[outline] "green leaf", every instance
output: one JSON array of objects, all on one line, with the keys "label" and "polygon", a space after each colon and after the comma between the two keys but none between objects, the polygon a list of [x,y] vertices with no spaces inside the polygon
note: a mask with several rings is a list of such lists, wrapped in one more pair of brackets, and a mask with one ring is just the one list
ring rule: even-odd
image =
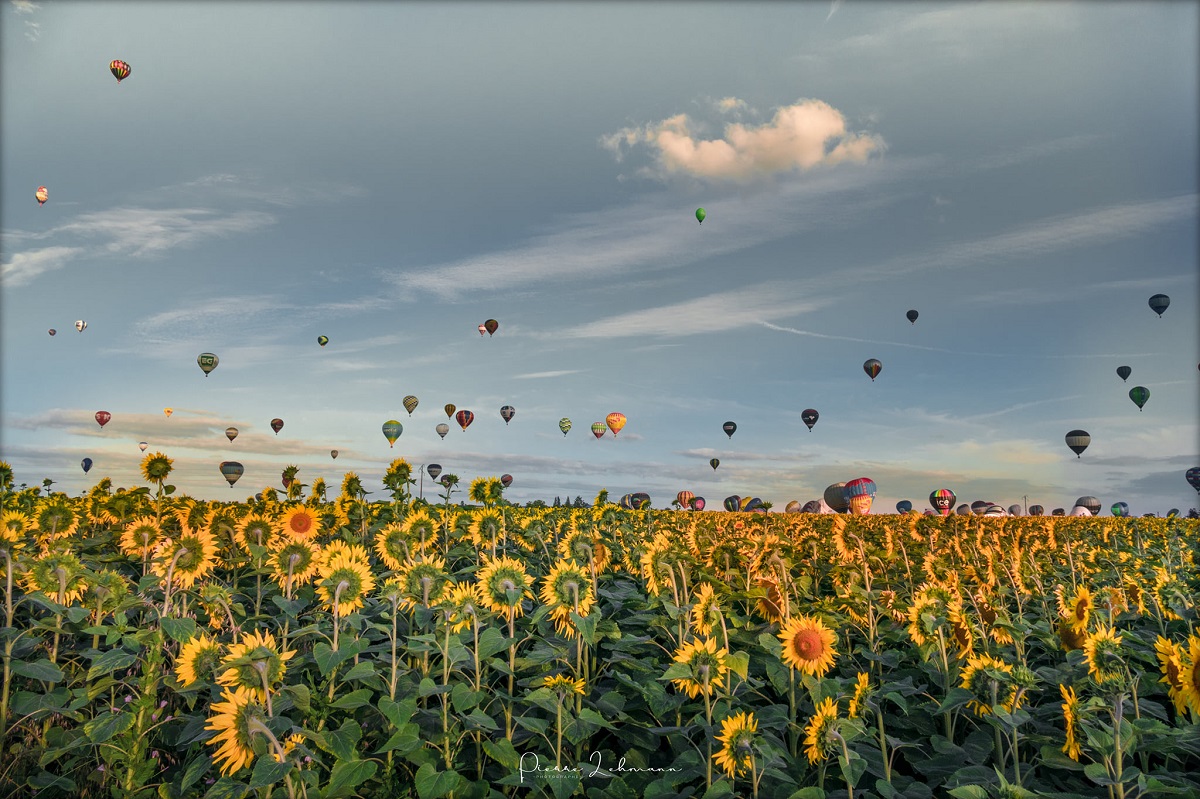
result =
[{"label": "green leaf", "polygon": [[411,697],[398,702],[385,697],[378,702],[378,708],[395,728],[401,728],[407,724],[415,713],[417,704],[416,699]]},{"label": "green leaf", "polygon": [[203,752],[199,756],[188,765],[182,777],[181,786],[181,790],[186,794],[189,788],[200,780],[209,769],[212,763],[212,758],[210,754]]},{"label": "green leaf", "polygon": [[119,648],[111,650],[100,655],[93,661],[86,678],[90,682],[100,677],[131,665],[137,660],[137,655]]},{"label": "green leaf", "polygon": [[725,780],[720,780],[712,785],[703,795],[701,799],[722,799],[734,796],[731,784]]},{"label": "green leaf", "polygon": [[954,788],[949,791],[950,795],[958,799],[988,799],[988,794],[985,789],[977,785],[965,785]]},{"label": "green leaf", "polygon": [[243,799],[250,790],[245,784],[236,781],[229,777],[222,777],[213,784],[205,795],[203,799]]},{"label": "green leaf", "polygon": [[362,737],[362,728],[355,719],[347,719],[338,730],[327,730],[318,737],[318,744],[340,760],[353,760],[357,743]]},{"label": "green leaf", "polygon": [[47,682],[60,682],[63,678],[63,673],[58,667],[47,659],[43,659],[30,663],[14,659],[11,662],[11,670],[13,674]]},{"label": "green leaf", "polygon": [[75,783],[67,777],[50,773],[51,772],[43,771],[29,778],[28,785],[38,790],[47,790],[53,788],[60,789],[72,793],[77,792],[77,787]]},{"label": "green leaf", "polygon": [[435,767],[427,763],[419,768],[415,776],[415,783],[420,799],[439,799],[456,790],[459,784],[460,778],[456,771],[451,770],[442,772],[437,771]]},{"label": "green leaf", "polygon": [[371,688],[363,688],[351,692],[331,703],[331,707],[344,710],[352,710],[363,706],[369,703],[374,693]]},{"label": "green leaf", "polygon": [[311,712],[311,692],[307,685],[298,682],[297,684],[287,685],[282,688],[280,693],[286,695],[291,699],[293,704],[301,713],[308,714]]},{"label": "green leaf", "polygon": [[357,759],[345,760],[339,759],[332,769],[329,783],[326,790],[325,797],[330,798],[342,795],[347,792],[351,792],[358,785],[374,776],[379,765],[373,761]]},{"label": "green leaf", "polygon": [[482,661],[495,654],[508,648],[508,644],[500,631],[493,627],[487,627],[480,633],[477,654],[479,660]]},{"label": "green leaf", "polygon": [[73,624],[79,624],[91,616],[91,610],[83,607],[69,607],[65,614],[67,621]]},{"label": "green leaf", "polygon": [[454,710],[459,713],[463,713],[468,711],[477,706],[480,700],[487,695],[483,692],[476,692],[470,688],[467,684],[461,683],[456,683],[451,693]]},{"label": "green leaf", "polygon": [[409,723],[401,726],[375,754],[381,754],[389,751],[396,750],[402,755],[406,755],[420,748],[423,744],[419,734],[420,730],[418,725],[414,723]]},{"label": "green leaf", "polygon": [[849,760],[844,756],[839,756],[839,764],[844,778],[851,788],[855,787],[865,771],[867,766],[866,760],[855,752],[851,750],[849,753]]},{"label": "green leaf", "polygon": [[249,785],[252,790],[272,785],[282,780],[292,767],[290,762],[279,763],[270,754],[257,758]]},{"label": "green leaf", "polygon": [[[821,788],[817,786],[809,786],[796,791],[789,796],[788,799],[825,799],[826,795],[825,791]],[[878,785],[880,781],[876,781]]]},{"label": "green leaf", "polygon": [[121,712],[117,713],[103,712],[99,715],[87,722],[84,726],[84,732],[93,743],[102,743],[109,740],[116,734],[123,732],[131,727],[135,719],[134,714]]},{"label": "green leaf", "polygon": [[1104,765],[1099,763],[1092,763],[1085,766],[1084,772],[1086,776],[1098,785],[1111,785],[1115,782],[1109,775]]},{"label": "green leaf", "polygon": [[195,620],[190,618],[181,618],[165,617],[160,620],[161,627],[164,633],[172,639],[180,643],[186,643],[194,636],[197,626]]},{"label": "green leaf", "polygon": [[462,717],[463,723],[470,729],[498,730],[499,726],[493,718],[476,707],[468,714]]},{"label": "green leaf", "polygon": [[946,698],[937,709],[936,713],[941,714],[946,713],[964,706],[971,700],[975,698],[975,694],[970,690],[959,687],[955,687],[949,691]]},{"label": "green leaf", "polygon": [[584,618],[574,612],[570,612],[570,617],[571,621],[579,632],[582,639],[587,645],[592,646],[596,645],[597,637],[596,626],[599,618],[599,614],[590,614]]},{"label": "green leaf", "polygon": [[322,676],[327,676],[335,668],[343,662],[362,652],[366,645],[361,642],[351,642],[342,644],[336,652],[328,645],[323,642],[319,642],[314,645],[313,655]]},{"label": "green leaf", "polygon": [[483,740],[483,747],[486,754],[507,770],[514,770],[518,768],[520,761],[520,757],[511,741],[504,737],[495,742],[487,739]]},{"label": "green leaf", "polygon": [[749,652],[736,652],[729,654],[726,658],[726,664],[729,669],[743,680],[748,679],[749,657]]},{"label": "green leaf", "polygon": [[692,678],[692,673],[691,668],[685,663],[672,662],[664,674],[657,679],[661,681]]},{"label": "green leaf", "polygon": [[375,668],[373,663],[369,661],[363,661],[354,665],[342,678],[344,681],[366,680],[376,676]]}]

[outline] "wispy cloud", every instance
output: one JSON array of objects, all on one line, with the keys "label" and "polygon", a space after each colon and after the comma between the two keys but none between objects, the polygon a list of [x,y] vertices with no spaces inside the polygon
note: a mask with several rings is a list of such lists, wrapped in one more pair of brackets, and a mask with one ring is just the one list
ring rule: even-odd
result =
[{"label": "wispy cloud", "polygon": [[511,379],[538,379],[551,378],[581,373],[586,370],[556,370],[514,375]]},{"label": "wispy cloud", "polygon": [[833,0],[830,7],[827,17],[826,16],[825,22],[829,21],[839,9],[843,1],[844,0]]},{"label": "wispy cloud", "polygon": [[205,201],[232,200],[256,202],[279,207],[291,207],[331,202],[348,198],[363,197],[367,191],[353,184],[329,182],[304,185],[288,184],[276,184],[257,174],[214,173],[185,183],[165,186],[153,191],[177,201],[181,198],[194,197]]},{"label": "wispy cloud", "polygon": [[[29,0],[11,0],[11,5],[16,13],[23,16],[32,15],[34,11],[40,8],[40,5]],[[36,42],[40,37],[40,23],[36,22],[31,19],[23,19],[25,28],[24,35],[26,39],[32,42]]]},{"label": "wispy cloud", "polygon": [[53,246],[14,254],[11,259],[0,265],[0,282],[8,288],[13,288],[28,284],[43,274],[60,269],[81,253],[84,252],[83,248],[59,246]]}]

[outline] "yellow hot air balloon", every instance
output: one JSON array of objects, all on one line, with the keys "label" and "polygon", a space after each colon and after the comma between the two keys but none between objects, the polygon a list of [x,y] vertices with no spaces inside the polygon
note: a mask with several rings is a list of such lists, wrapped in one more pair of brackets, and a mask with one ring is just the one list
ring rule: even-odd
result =
[{"label": "yellow hot air balloon", "polygon": [[169,407],[167,407],[162,410],[167,418],[170,418],[173,412],[173,408]]},{"label": "yellow hot air balloon", "polygon": [[626,418],[624,414],[618,412],[614,412],[607,415],[605,422],[607,426],[612,432],[615,438],[626,423]]}]

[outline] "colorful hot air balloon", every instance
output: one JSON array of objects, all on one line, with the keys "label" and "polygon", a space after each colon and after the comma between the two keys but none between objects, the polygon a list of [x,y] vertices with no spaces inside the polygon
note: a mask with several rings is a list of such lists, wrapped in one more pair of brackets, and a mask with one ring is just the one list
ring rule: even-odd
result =
[{"label": "colorful hot air balloon", "polygon": [[457,407],[453,404],[447,404],[444,406],[444,410],[448,418],[453,418]]},{"label": "colorful hot air balloon", "polygon": [[698,221],[701,225],[706,217],[706,213],[705,208],[701,207],[696,209],[695,215]]},{"label": "colorful hot air balloon", "polygon": [[1168,295],[1162,294],[1156,294],[1148,299],[1149,306],[1160,318],[1170,304],[1170,299]]},{"label": "colorful hot air balloon", "polygon": [[324,335],[320,335],[317,339],[318,344],[322,347],[324,347],[329,343],[329,338]]},{"label": "colorful hot air balloon", "polygon": [[677,495],[676,500],[680,508],[685,510],[690,508],[690,503],[695,497],[695,493],[685,490],[681,490]]},{"label": "colorful hot air balloon", "polygon": [[148,447],[148,442],[141,441],[138,446],[140,451],[145,452]]},{"label": "colorful hot air balloon", "polygon": [[436,463],[427,465],[427,471],[432,479],[436,480],[441,473],[442,469],[441,465]]},{"label": "colorful hot air balloon", "polygon": [[1118,502],[1111,506],[1111,512],[1114,517],[1128,517],[1130,513],[1128,504],[1124,502]]},{"label": "colorful hot air balloon", "polygon": [[110,62],[110,71],[119,83],[130,75],[131,71],[130,65],[122,60],[117,59]]},{"label": "colorful hot air balloon", "polygon": [[1192,467],[1187,470],[1185,477],[1186,481],[1200,494],[1200,467]]},{"label": "colorful hot air balloon", "polygon": [[602,438],[609,428],[602,422],[596,422],[591,425],[591,430],[594,436],[598,439]]},{"label": "colorful hot air balloon", "polygon": [[241,463],[235,462],[222,462],[219,467],[220,471],[232,488],[244,472],[244,468]]},{"label": "colorful hot air balloon", "polygon": [[455,419],[463,431],[473,422],[474,414],[468,410],[460,410],[455,414]]},{"label": "colorful hot air balloon", "polygon": [[876,492],[876,484],[869,478],[863,477],[850,481],[845,485],[844,490],[851,514],[862,515],[868,514]]},{"label": "colorful hot air balloon", "polygon": [[396,420],[389,420],[382,425],[382,431],[389,443],[389,448],[393,447],[395,442],[403,432],[403,428],[400,422]]},{"label": "colorful hot air balloon", "polygon": [[478,330],[480,334],[481,338],[486,332],[486,326],[482,323],[478,325]]},{"label": "colorful hot air balloon", "polygon": [[919,316],[918,311],[914,310],[910,310],[906,312],[906,317],[910,323],[915,324],[915,322]]},{"label": "colorful hot air balloon", "polygon": [[615,438],[626,424],[626,418],[624,414],[617,412],[607,414],[605,422],[607,426],[612,432]]},{"label": "colorful hot air balloon", "polygon": [[723,499],[723,505],[726,510],[730,512],[736,512],[740,510],[740,506],[741,498],[736,495],[732,495]]},{"label": "colorful hot air balloon", "polygon": [[331,458],[335,460],[338,456],[339,452],[337,449],[333,449],[330,451],[331,457]]},{"label": "colorful hot air balloon", "polygon": [[935,511],[942,516],[948,516],[952,513],[956,499],[954,492],[948,489],[939,489],[930,493],[929,500]]},{"label": "colorful hot air balloon", "polygon": [[1149,390],[1142,386],[1136,386],[1129,391],[1129,397],[1138,407],[1140,412],[1150,396]]},{"label": "colorful hot air balloon", "polygon": [[1066,434],[1065,438],[1067,446],[1080,457],[1082,452],[1086,450],[1090,443],[1090,436],[1086,431],[1077,429],[1071,431]]},{"label": "colorful hot air balloon", "polygon": [[732,421],[726,421],[722,426],[723,431],[725,432],[730,439],[737,429],[736,423]]},{"label": "colorful hot air balloon", "polygon": [[1128,366],[1125,365],[1117,367],[1116,372],[1121,378],[1124,382],[1131,375],[1132,369]]},{"label": "colorful hot air balloon", "polygon": [[500,413],[507,425],[515,415],[515,408],[509,405],[505,405],[500,409]]},{"label": "colorful hot air balloon", "polygon": [[111,413],[104,411],[98,411],[95,415],[96,420],[100,426],[102,428],[111,420]]},{"label": "colorful hot air balloon", "polygon": [[484,323],[484,327],[488,333],[489,337],[493,335],[498,330],[499,324],[497,320],[493,319],[489,319]]},{"label": "colorful hot air balloon", "polygon": [[81,466],[84,473],[87,474],[90,470],[93,464],[92,458],[84,457],[81,462]]},{"label": "colorful hot air balloon", "polygon": [[435,429],[441,438],[444,439],[446,435],[449,431],[449,426],[444,423],[439,423]]},{"label": "colorful hot air balloon", "polygon": [[570,419],[564,416],[559,422],[559,428],[565,437],[571,428],[572,424]]},{"label": "colorful hot air balloon", "polygon": [[740,509],[743,512],[767,512],[763,507],[763,501],[757,497],[746,497],[741,500]]},{"label": "colorful hot air balloon", "polygon": [[173,413],[173,408],[169,407],[165,407],[163,411],[166,418],[170,418]]},{"label": "colorful hot air balloon", "polygon": [[912,509],[912,502],[908,500],[901,500],[896,504],[897,513],[902,514],[909,513]]},{"label": "colorful hot air balloon", "polygon": [[417,397],[412,395],[406,395],[402,401],[403,406],[409,415],[411,416],[414,410],[418,407],[419,401]]},{"label": "colorful hot air balloon", "polygon": [[55,336],[57,331],[55,331],[57,330],[52,328],[48,330],[48,334],[51,336]]},{"label": "colorful hot air balloon", "polygon": [[500,481],[503,487],[507,488],[512,485],[513,479],[512,475],[507,473],[500,476]]},{"label": "colorful hot air balloon", "polygon": [[882,365],[880,361],[876,359],[869,359],[864,363],[863,368],[866,373],[871,378],[872,383],[882,370]]},{"label": "colorful hot air balloon", "polygon": [[35,197],[40,206],[44,204],[48,199],[48,189],[44,186],[39,186],[35,193]]},{"label": "colorful hot air balloon", "polygon": [[229,441],[232,442],[238,436],[239,432],[238,428],[230,426],[226,429],[225,433]]},{"label": "colorful hot air balloon", "polygon": [[801,418],[811,432],[816,423],[819,419],[819,413],[814,409],[809,408],[802,411]]},{"label": "colorful hot air balloon", "polygon": [[77,320],[75,323],[75,327],[77,331],[81,333],[87,328],[88,324],[85,320]]},{"label": "colorful hot air balloon", "polygon": [[277,436],[279,432],[284,426],[284,423],[282,419],[276,418],[271,421],[270,426],[274,431]]},{"label": "colorful hot air balloon", "polygon": [[197,363],[207,377],[219,364],[219,359],[214,353],[202,353],[197,358]]},{"label": "colorful hot air balloon", "polygon": [[716,470],[720,464],[720,460],[716,458],[711,458],[709,463],[713,470]]},{"label": "colorful hot air balloon", "polygon": [[843,512],[848,509],[849,505],[844,490],[846,484],[841,482],[830,485],[823,491],[823,497],[826,504],[833,510],[837,512]]},{"label": "colorful hot air balloon", "polygon": [[696,511],[702,511],[706,506],[706,502],[704,497],[698,496],[691,500],[691,508]]}]

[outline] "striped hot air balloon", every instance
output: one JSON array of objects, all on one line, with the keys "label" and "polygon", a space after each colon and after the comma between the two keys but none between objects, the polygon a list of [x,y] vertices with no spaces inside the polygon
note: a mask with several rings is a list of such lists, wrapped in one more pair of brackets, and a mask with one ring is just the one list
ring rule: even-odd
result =
[{"label": "striped hot air balloon", "polygon": [[119,59],[117,59],[110,62],[110,71],[119,83],[130,75],[131,69],[128,63]]}]

